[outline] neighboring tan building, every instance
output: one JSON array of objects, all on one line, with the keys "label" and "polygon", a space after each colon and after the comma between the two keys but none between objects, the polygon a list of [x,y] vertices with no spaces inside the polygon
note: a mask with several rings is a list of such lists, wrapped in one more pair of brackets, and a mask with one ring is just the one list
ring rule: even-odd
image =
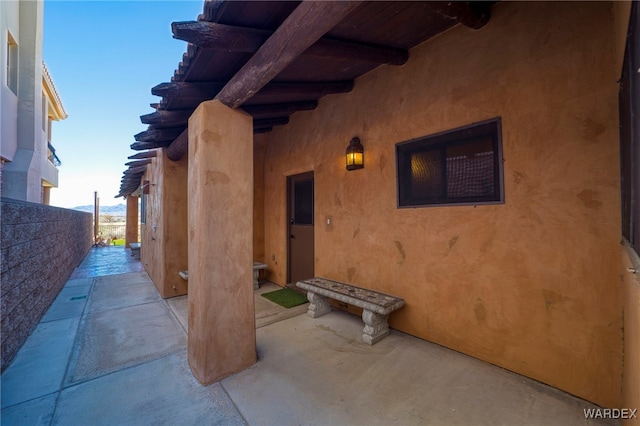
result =
[{"label": "neighboring tan building", "polygon": [[[197,380],[209,384],[256,362],[252,273],[253,260],[268,264],[267,279],[282,286],[301,278],[319,276],[402,297],[407,304],[389,317],[393,328],[511,370],[608,408],[640,408],[640,221],[640,125],[636,114],[640,107],[640,10],[635,2],[285,2],[207,1],[199,22],[173,23],[174,36],[192,43],[171,81],[152,88],[152,93],[163,97],[153,113],[141,117],[150,129],[137,135],[133,148],[141,151],[124,175],[120,196],[142,190],[145,206],[142,229],[142,262],[164,298],[189,292],[189,363]],[[355,136],[364,148],[364,167],[350,171],[345,166],[345,150]],[[188,268],[188,285],[177,273]]]},{"label": "neighboring tan building", "polygon": [[43,15],[43,1],[0,1],[0,17],[2,31],[0,35],[0,82],[0,127],[1,193],[3,197],[45,204],[49,204],[50,189],[58,186],[58,168],[60,163],[51,140],[52,121],[64,120],[67,116],[48,71],[42,59]]}]

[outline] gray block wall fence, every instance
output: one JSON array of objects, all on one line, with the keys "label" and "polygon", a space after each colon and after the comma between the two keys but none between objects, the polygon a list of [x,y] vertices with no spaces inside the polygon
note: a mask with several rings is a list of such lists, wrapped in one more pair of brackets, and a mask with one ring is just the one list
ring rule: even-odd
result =
[{"label": "gray block wall fence", "polygon": [[0,198],[0,240],[1,262],[0,289],[1,343],[1,372],[5,369],[36,326],[72,273],[85,257],[92,245],[92,214],[27,202],[4,198]]}]

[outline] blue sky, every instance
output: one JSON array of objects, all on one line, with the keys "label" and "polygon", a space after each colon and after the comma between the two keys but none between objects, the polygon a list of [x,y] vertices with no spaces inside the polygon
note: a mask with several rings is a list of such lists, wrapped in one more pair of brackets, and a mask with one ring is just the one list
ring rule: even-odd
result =
[{"label": "blue sky", "polygon": [[203,0],[161,1],[74,1],[44,0],[44,17],[43,57],[68,115],[68,119],[52,124],[52,142],[62,163],[59,169],[59,187],[51,191],[51,205],[69,207],[92,204],[94,191],[98,191],[101,205],[113,205],[123,202],[122,198],[115,199],[128,156],[135,154],[129,147],[135,140],[132,136],[148,128],[140,122],[140,116],[155,111],[148,105],[161,100],[149,92],[153,86],[170,80],[188,46],[184,41],[172,39],[170,22],[195,20],[202,11]]}]

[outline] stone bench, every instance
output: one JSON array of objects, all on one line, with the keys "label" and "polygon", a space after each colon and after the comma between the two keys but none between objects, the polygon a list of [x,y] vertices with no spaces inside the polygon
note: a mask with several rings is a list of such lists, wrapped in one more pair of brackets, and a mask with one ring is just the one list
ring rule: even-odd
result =
[{"label": "stone bench", "polygon": [[307,291],[307,297],[309,301],[308,316],[315,318],[330,312],[329,298],[353,305],[363,309],[362,318],[365,324],[363,331],[362,340],[371,346],[389,334],[388,319],[389,314],[405,305],[405,301],[401,298],[322,278],[317,277],[297,282],[296,286]]},{"label": "stone bench", "polygon": [[253,264],[253,268],[254,278],[253,283],[254,289],[259,289],[259,276],[260,270],[265,270],[267,267],[267,265],[263,263],[258,262],[254,262]]},{"label": "stone bench", "polygon": [[131,250],[131,254],[136,260],[140,260],[140,257],[141,243],[130,243],[129,245]]}]

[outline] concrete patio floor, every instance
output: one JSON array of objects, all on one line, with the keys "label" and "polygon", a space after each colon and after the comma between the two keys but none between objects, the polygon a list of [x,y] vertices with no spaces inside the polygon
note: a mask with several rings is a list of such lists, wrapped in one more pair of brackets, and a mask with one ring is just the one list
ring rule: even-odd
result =
[{"label": "concrete patio floor", "polygon": [[[186,296],[163,300],[138,262],[131,262],[123,248],[94,248],[60,293],[54,303],[1,378],[1,421],[3,425],[144,425],[148,424],[189,425],[213,424],[286,425],[367,425],[371,424],[424,425],[558,425],[614,424],[618,422],[585,419],[584,410],[596,406],[550,387],[467,356],[395,331],[372,347],[361,342],[362,324],[360,318],[337,310],[315,320],[304,315],[306,305],[286,310],[256,295],[257,364],[210,386],[202,386],[193,378],[186,362]],[[255,294],[279,288],[267,282]]]}]

